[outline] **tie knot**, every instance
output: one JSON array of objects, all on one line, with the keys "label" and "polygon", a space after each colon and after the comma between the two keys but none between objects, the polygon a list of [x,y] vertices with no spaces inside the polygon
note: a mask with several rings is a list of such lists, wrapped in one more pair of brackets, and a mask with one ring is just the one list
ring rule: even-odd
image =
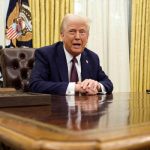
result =
[{"label": "tie knot", "polygon": [[73,61],[71,62],[75,64],[77,61],[76,57],[73,57],[71,61]]}]

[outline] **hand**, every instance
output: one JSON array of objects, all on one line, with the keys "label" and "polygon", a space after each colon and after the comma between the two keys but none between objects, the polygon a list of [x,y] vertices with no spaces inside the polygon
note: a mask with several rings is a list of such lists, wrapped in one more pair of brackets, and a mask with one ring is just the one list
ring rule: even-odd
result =
[{"label": "hand", "polygon": [[81,86],[81,83],[83,82],[78,82],[75,86],[75,92],[82,93],[80,94],[85,94],[86,93],[86,89],[85,91]]},{"label": "hand", "polygon": [[94,95],[98,93],[101,89],[99,82],[96,81],[91,79],[85,79],[84,81],[77,83],[76,88],[77,92],[83,93],[87,95]]}]

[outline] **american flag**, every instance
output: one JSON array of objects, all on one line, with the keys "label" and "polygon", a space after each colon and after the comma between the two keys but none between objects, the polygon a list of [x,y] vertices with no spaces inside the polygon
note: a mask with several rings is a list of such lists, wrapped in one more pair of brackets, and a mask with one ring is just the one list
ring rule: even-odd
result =
[{"label": "american flag", "polygon": [[6,32],[6,34],[8,39],[14,39],[18,37],[19,35],[17,31],[16,30],[15,26],[13,25],[11,26],[10,26]]}]

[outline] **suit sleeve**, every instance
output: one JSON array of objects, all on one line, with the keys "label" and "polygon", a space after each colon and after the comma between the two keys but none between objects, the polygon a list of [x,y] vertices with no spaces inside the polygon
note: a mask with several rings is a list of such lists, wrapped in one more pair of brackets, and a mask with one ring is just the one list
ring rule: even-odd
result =
[{"label": "suit sleeve", "polygon": [[98,61],[97,67],[98,65],[97,74],[98,82],[99,82],[104,86],[107,93],[111,93],[113,90],[113,85],[111,81],[102,69],[102,67],[100,65],[99,58],[96,60],[98,60],[97,63]]},{"label": "suit sleeve", "polygon": [[57,80],[55,81],[51,79],[52,73],[52,69],[50,64],[48,60],[49,59],[50,59],[47,55],[47,53],[43,51],[45,50],[39,49],[38,48],[35,52],[35,61],[34,66],[32,70],[31,76],[30,78],[29,87],[32,92],[41,93],[54,94],[65,95],[68,84],[68,82],[64,82]]}]

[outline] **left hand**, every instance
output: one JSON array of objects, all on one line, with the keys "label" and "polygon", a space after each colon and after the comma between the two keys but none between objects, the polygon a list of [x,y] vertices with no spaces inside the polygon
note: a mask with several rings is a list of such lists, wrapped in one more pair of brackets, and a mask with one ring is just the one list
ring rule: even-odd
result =
[{"label": "left hand", "polygon": [[94,95],[98,93],[101,89],[99,82],[96,81],[91,79],[86,79],[80,83],[81,87],[85,92],[86,90],[86,94],[89,95]]}]

